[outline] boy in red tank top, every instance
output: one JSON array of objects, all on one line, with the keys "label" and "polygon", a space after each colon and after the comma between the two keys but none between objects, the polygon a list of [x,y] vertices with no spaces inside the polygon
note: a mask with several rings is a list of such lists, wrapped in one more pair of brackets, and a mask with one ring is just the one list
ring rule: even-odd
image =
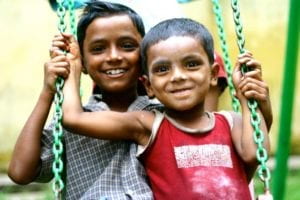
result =
[{"label": "boy in red tank top", "polygon": [[[102,139],[123,139],[135,141],[139,144],[138,154],[147,171],[155,199],[250,199],[245,167],[257,167],[256,154],[256,145],[252,138],[253,129],[250,122],[250,112],[247,106],[247,100],[251,98],[256,99],[260,107],[269,108],[266,112],[271,112],[268,94],[268,88],[262,80],[260,64],[253,58],[251,53],[247,52],[238,57],[238,61],[233,73],[233,80],[242,109],[242,115],[232,112],[211,113],[204,110],[204,101],[209,88],[217,84],[218,64],[214,63],[213,46],[213,40],[211,35],[204,26],[192,20],[183,18],[178,18],[161,22],[150,30],[143,39],[141,47],[141,56],[144,73],[144,84],[149,96],[155,96],[165,107],[163,112],[158,111],[152,112],[142,111],[121,113],[109,111],[105,111],[88,113],[83,111],[79,94],[79,80],[81,69],[81,63],[76,46],[76,42],[72,37],[66,40],[71,49],[72,56],[68,56],[70,67],[70,74],[65,83],[64,91],[65,99],[63,104],[64,116],[63,122],[65,127],[76,133]],[[260,128],[265,138],[263,147],[269,152],[269,139],[266,124],[259,108],[257,113],[261,119]],[[252,70],[242,75],[241,70],[242,63]]]}]

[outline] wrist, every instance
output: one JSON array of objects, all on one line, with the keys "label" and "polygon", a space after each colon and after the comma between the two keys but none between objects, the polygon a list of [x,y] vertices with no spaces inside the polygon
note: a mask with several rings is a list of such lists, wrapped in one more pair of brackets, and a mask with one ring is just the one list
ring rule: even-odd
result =
[{"label": "wrist", "polygon": [[47,87],[44,87],[41,92],[40,94],[40,98],[48,101],[49,101],[50,99],[51,103],[54,98],[56,91],[54,91],[51,89]]},{"label": "wrist", "polygon": [[81,75],[82,64],[80,59],[77,59],[72,62],[70,70],[71,70],[71,74],[69,75],[73,75],[73,78],[78,79],[80,79]]}]

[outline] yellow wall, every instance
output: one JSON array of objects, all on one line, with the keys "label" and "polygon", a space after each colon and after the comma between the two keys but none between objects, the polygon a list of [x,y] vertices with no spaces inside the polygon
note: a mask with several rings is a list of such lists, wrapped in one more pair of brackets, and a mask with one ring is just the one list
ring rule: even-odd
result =
[{"label": "yellow wall", "polygon": [[[43,82],[43,64],[48,58],[48,50],[52,37],[56,32],[57,16],[50,8],[47,0],[34,0],[28,1],[20,0],[6,1],[0,1],[0,23],[1,27],[0,36],[1,51],[0,64],[0,165],[6,164],[19,132],[25,122],[33,107],[41,89]],[[270,92],[274,113],[274,123],[271,132],[272,140],[274,145],[278,127],[279,112],[281,97],[281,87],[285,48],[288,7],[288,1],[282,0],[244,0],[240,2],[242,18],[246,40],[246,48],[253,52],[255,56],[263,65],[263,71],[264,78],[270,87]],[[217,48],[218,50],[218,43],[214,21],[214,17],[212,14],[210,1],[199,0],[186,4],[182,5],[186,13],[192,18],[203,22],[215,35]],[[224,19],[226,23],[226,30],[230,47],[230,53],[233,63],[237,54],[237,50],[235,42],[235,36],[231,14],[230,5],[223,5],[223,9]],[[293,135],[299,137],[297,138],[299,148],[300,125],[295,123],[300,121],[299,111],[300,107],[299,96],[300,98],[299,88],[297,88],[294,111]],[[85,99],[90,92],[90,84],[89,80],[86,76],[83,80]],[[225,96],[221,98],[222,103],[221,107],[230,109],[230,103],[227,92]],[[296,140],[294,136],[294,144],[296,144]],[[273,151],[277,148],[273,145]]]}]

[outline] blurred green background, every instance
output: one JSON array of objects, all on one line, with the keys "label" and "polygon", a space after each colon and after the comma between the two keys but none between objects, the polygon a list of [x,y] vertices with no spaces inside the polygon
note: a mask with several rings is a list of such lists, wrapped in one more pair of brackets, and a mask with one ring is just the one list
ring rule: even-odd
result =
[{"label": "blurred green background", "polygon": [[[0,23],[1,27],[0,36],[1,51],[0,67],[0,171],[5,173],[14,144],[21,129],[32,109],[37,99],[43,83],[43,63],[49,59],[48,50],[53,36],[57,31],[57,25],[58,19],[55,13],[51,10],[47,0],[33,0],[29,1],[19,0],[7,1],[9,0],[0,0]],[[252,52],[257,60],[261,61],[263,68],[263,77],[269,86],[274,116],[274,120],[270,135],[272,146],[272,154],[276,152],[277,137],[279,124],[283,71],[285,55],[286,37],[289,5],[289,1],[285,0],[242,0],[240,4],[241,15],[246,41],[246,48]],[[195,0],[181,6],[188,17],[195,19],[203,23],[210,29],[214,36],[217,51],[221,52],[219,46],[219,42],[211,1],[205,0]],[[299,58],[300,53],[298,51],[298,67],[292,129],[291,150],[291,154],[298,155],[300,154],[300,111],[299,74]],[[233,65],[238,52],[230,5],[229,1],[221,1],[222,8],[230,54]],[[83,99],[86,100],[90,93],[92,84],[87,76],[84,76],[82,82],[84,93]],[[221,103],[220,107],[226,109],[231,109],[228,89],[221,98]]]}]

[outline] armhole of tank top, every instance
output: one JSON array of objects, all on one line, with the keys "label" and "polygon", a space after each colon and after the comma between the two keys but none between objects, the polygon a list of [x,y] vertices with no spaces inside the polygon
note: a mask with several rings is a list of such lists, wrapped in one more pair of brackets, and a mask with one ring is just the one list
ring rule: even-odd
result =
[{"label": "armhole of tank top", "polygon": [[227,111],[218,111],[220,112],[215,112],[222,115],[223,115],[227,121],[229,125],[231,131],[233,127],[233,117],[231,113]]},{"label": "armhole of tank top", "polygon": [[147,149],[152,145],[157,135],[158,131],[159,128],[164,118],[164,114],[157,110],[153,110],[153,111],[155,114],[155,118],[153,123],[152,128],[151,134],[148,143],[144,146],[140,145],[139,144],[137,148],[137,152],[136,156],[138,157],[142,155],[146,150]]}]

